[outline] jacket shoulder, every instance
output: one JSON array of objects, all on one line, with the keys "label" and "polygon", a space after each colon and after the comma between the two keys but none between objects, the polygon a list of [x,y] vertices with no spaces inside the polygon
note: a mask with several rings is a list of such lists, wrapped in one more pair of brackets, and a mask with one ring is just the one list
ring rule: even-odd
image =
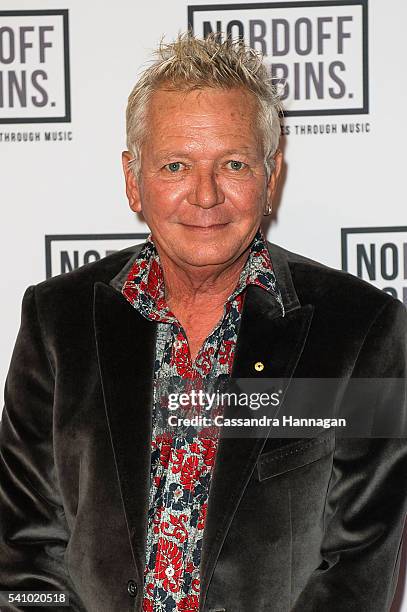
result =
[{"label": "jacket shoulder", "polygon": [[48,323],[56,328],[70,324],[72,327],[89,324],[89,319],[93,311],[94,289],[95,283],[99,282],[109,285],[110,281],[124,268],[131,264],[141,248],[143,244],[136,244],[108,255],[97,261],[86,264],[72,271],[63,273],[43,281],[33,286],[40,319],[44,325]]},{"label": "jacket shoulder", "polygon": [[312,303],[325,309],[343,314],[357,310],[361,310],[373,316],[384,307],[392,302],[396,305],[403,305],[399,300],[368,282],[348,272],[331,267],[321,262],[292,251],[273,243],[269,243],[271,258],[273,262],[273,252],[277,259],[284,260],[288,266],[300,304]]}]

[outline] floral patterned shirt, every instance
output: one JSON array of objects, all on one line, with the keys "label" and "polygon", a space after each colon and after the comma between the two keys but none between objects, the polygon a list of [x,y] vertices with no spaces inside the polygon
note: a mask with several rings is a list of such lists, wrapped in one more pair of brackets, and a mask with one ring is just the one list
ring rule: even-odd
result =
[{"label": "floral patterned shirt", "polygon": [[194,361],[192,361],[185,331],[166,303],[164,277],[158,254],[151,234],[142,248],[130,271],[122,289],[123,296],[147,319],[158,322],[154,374],[154,399],[152,425],[150,490],[143,606],[143,612],[197,612],[199,608],[200,576],[199,570],[203,535],[211,479],[218,443],[217,432],[211,427],[203,428],[198,435],[193,428],[170,430],[165,421],[169,390],[182,391],[199,388],[205,381],[228,377],[231,372],[246,285],[255,284],[274,294],[284,312],[283,304],[264,237],[259,229],[252,242],[248,258],[242,270],[237,286],[224,305],[223,316],[203,343]]}]

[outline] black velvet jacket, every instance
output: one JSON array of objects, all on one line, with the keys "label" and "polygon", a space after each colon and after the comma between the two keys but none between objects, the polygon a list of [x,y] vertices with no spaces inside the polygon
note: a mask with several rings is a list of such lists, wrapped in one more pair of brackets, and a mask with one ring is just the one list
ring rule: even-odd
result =
[{"label": "black velvet jacket", "polygon": [[[0,590],[64,590],[70,594],[70,608],[55,606],[45,609],[99,612],[141,611],[149,485],[152,389],[156,323],[144,319],[119,292],[139,247],[135,245],[74,271],[27,288],[23,301],[22,320],[7,380],[0,438]],[[407,447],[403,439],[335,439],[335,429],[327,429],[313,439],[254,438],[221,439],[213,473],[202,549],[200,612],[383,612],[389,609],[397,577],[401,535],[406,509]],[[272,295],[252,285],[247,289],[232,375],[236,377],[326,377],[346,379],[351,377],[406,377],[407,311],[400,301],[349,274],[338,271],[269,243],[270,253],[285,305],[285,317]],[[252,365],[261,360],[265,370],[256,373]],[[400,413],[406,410],[405,399],[399,406]],[[25,609],[19,603],[12,610]]]}]

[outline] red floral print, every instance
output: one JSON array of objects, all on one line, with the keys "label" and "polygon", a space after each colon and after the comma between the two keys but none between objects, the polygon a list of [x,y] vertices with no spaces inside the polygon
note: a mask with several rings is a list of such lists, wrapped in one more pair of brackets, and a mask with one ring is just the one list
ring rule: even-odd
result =
[{"label": "red floral print", "polygon": [[143,601],[143,611],[148,612],[154,612],[153,603],[154,602],[146,598],[144,598]]},{"label": "red floral print", "polygon": [[210,372],[212,365],[212,360],[214,352],[214,347],[212,346],[207,349],[200,351],[197,356],[195,362],[195,367],[199,369],[202,375],[206,375]]},{"label": "red floral print", "polygon": [[197,596],[195,595],[191,595],[182,599],[179,604],[178,609],[181,612],[198,612],[199,608],[199,601]]},{"label": "red floral print", "polygon": [[203,530],[204,528],[207,510],[207,504],[203,504],[201,507],[200,511],[200,515],[198,520],[198,524],[197,525],[198,529]]},{"label": "red floral print", "polygon": [[198,467],[199,465],[199,458],[195,456],[187,457],[182,466],[181,478],[180,480],[182,485],[187,489],[192,491],[194,489],[194,485],[201,472]]},{"label": "red floral print", "polygon": [[159,538],[157,554],[157,562],[155,574],[157,579],[162,581],[163,584],[163,588],[172,592],[178,591],[180,587],[180,581],[182,574],[182,561],[181,550],[175,543],[164,538]]},{"label": "red floral print", "polygon": [[172,473],[176,474],[177,473],[181,471],[185,455],[187,451],[184,449],[179,449],[175,450],[172,466]]},{"label": "red floral print", "polygon": [[186,524],[188,520],[188,516],[185,514],[181,514],[180,516],[170,515],[170,523],[173,528],[171,529],[168,521],[161,523],[161,533],[164,535],[172,536],[177,539],[179,543],[183,543],[186,539],[188,534]]},{"label": "red floral print", "polygon": [[202,447],[202,457],[205,465],[209,466],[213,466],[217,450],[217,444],[211,439],[201,439]]},{"label": "red floral print", "polygon": [[230,340],[224,340],[222,343],[219,353],[219,362],[222,364],[226,364],[231,365],[234,353],[234,342]]}]

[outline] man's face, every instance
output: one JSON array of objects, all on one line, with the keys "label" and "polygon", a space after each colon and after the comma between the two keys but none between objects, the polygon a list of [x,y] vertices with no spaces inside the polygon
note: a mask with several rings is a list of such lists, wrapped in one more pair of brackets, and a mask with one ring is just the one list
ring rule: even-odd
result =
[{"label": "man's face", "polygon": [[206,88],[189,92],[158,90],[152,96],[147,115],[148,134],[142,147],[140,182],[136,181],[128,167],[129,152],[122,154],[130,206],[134,211],[142,212],[160,251],[181,267],[221,266],[233,262],[246,250],[253,238],[260,223],[267,198],[273,195],[281,163],[281,153],[275,156],[277,167],[269,182],[265,171],[261,134],[257,127],[257,113],[255,100],[251,93],[239,88],[228,90]]}]

